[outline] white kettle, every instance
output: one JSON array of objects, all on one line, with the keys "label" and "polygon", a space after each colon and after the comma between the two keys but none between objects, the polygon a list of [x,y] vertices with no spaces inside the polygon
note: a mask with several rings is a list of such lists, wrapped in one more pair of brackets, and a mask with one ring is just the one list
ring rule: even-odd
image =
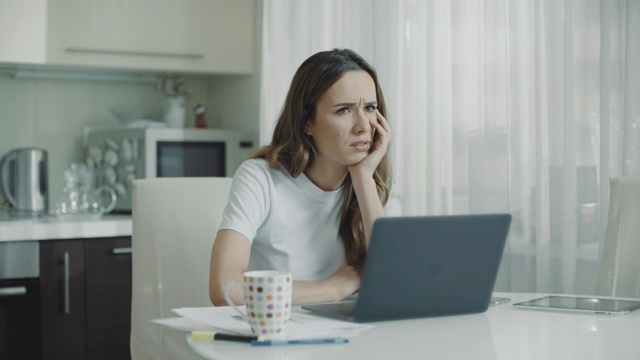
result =
[{"label": "white kettle", "polygon": [[4,155],[0,161],[0,191],[9,207],[9,215],[43,215],[48,213],[48,201],[47,154],[46,150],[35,148],[19,148],[10,151]]}]

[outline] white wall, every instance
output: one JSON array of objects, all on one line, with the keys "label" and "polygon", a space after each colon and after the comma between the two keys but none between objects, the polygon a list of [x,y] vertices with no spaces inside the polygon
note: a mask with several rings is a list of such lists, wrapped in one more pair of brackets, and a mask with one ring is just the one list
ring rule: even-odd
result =
[{"label": "white wall", "polygon": [[213,80],[209,82],[209,107],[207,113],[208,124],[217,127],[229,129],[235,129],[251,131],[254,135],[257,142],[259,131],[259,74],[255,74],[248,76],[225,76],[217,77]]}]

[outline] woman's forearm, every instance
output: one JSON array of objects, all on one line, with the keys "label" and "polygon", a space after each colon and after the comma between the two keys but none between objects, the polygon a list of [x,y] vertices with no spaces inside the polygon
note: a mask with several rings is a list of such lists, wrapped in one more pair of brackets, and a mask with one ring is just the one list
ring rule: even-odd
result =
[{"label": "woman's forearm", "polygon": [[360,276],[358,271],[354,267],[347,265],[343,265],[328,279],[320,281],[294,281],[293,284],[292,304],[301,304],[339,301],[351,295],[358,290],[360,283]]},{"label": "woman's forearm", "polygon": [[324,302],[329,302],[342,300],[337,295],[335,291],[329,287],[325,281],[319,281],[315,282],[309,281],[293,281],[292,302],[295,305]]},{"label": "woman's forearm", "polygon": [[363,223],[365,237],[367,246],[369,245],[373,224],[376,219],[385,215],[383,206],[378,195],[376,184],[373,178],[369,177],[362,177],[352,176],[352,181],[361,212]]}]

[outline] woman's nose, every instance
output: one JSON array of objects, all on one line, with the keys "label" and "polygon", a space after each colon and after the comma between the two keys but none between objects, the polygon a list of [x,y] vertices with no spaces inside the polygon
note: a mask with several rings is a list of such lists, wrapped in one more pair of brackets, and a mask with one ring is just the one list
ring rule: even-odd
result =
[{"label": "woman's nose", "polygon": [[359,134],[360,133],[369,132],[371,128],[370,122],[371,116],[372,115],[364,111],[358,111],[356,115],[356,119],[354,128],[355,132]]}]

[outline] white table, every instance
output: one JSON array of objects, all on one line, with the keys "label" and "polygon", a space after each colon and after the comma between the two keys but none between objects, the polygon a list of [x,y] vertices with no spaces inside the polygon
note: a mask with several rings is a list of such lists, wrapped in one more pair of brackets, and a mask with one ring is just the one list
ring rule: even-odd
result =
[{"label": "white table", "polygon": [[496,296],[510,297],[513,302],[489,308],[487,313],[374,323],[375,328],[362,332],[359,336],[351,338],[349,344],[337,345],[301,345],[262,347],[253,347],[247,344],[221,341],[210,343],[193,342],[188,334],[186,339],[192,349],[206,359],[303,359],[308,360],[349,359],[503,359],[507,360],[528,359],[578,359],[582,360],[595,359],[640,359],[640,309],[623,316],[581,314],[551,311],[527,310],[513,307],[511,303],[539,297],[545,294],[497,293]]}]

